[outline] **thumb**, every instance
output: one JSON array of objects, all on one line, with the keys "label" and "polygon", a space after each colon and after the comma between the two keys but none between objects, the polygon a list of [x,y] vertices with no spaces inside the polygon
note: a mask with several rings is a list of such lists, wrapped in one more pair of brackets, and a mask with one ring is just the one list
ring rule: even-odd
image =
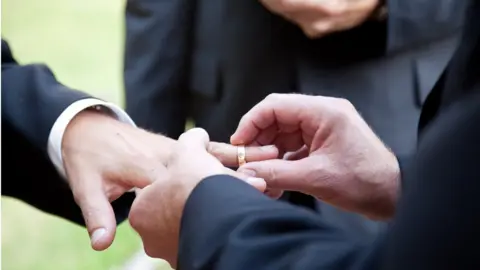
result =
[{"label": "thumb", "polygon": [[265,192],[267,185],[264,179],[257,177],[253,177],[253,176],[240,173],[227,168],[225,168],[225,174],[235,177],[249,184],[262,193]]},{"label": "thumb", "polygon": [[[91,245],[93,249],[99,251],[107,249],[112,243],[114,239],[116,230],[116,221],[114,212],[110,203],[101,185],[96,185],[89,186],[84,182],[80,188],[83,190],[75,190],[74,188],[75,200],[81,209],[91,241]],[[93,179],[89,179],[89,183],[100,183],[103,181],[91,178]]]},{"label": "thumb", "polygon": [[192,128],[184,133],[179,137],[178,142],[188,147],[191,147],[207,149],[209,141],[209,136],[207,132],[204,129],[200,128]]},{"label": "thumb", "polygon": [[312,176],[312,162],[308,158],[300,160],[292,161],[278,159],[247,163],[238,169],[238,172],[244,174],[264,179],[269,189],[275,189],[304,192],[310,189],[307,185],[310,181],[309,180]]}]

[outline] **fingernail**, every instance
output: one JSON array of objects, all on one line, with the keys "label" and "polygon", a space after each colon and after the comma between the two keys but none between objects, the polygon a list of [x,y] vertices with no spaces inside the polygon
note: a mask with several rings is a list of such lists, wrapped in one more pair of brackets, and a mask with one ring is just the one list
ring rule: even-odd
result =
[{"label": "fingernail", "polygon": [[261,185],[265,183],[265,180],[262,178],[252,177],[250,177],[246,179],[246,182],[250,184],[251,185],[255,186],[257,185]]},{"label": "fingernail", "polygon": [[237,138],[236,134],[235,134],[231,136],[230,139],[231,143],[235,143],[233,144],[238,145],[244,144],[242,140],[236,140],[236,136]]},{"label": "fingernail", "polygon": [[285,160],[289,160],[290,158],[291,157],[292,157],[294,153],[292,152],[288,152],[284,154],[282,159]]},{"label": "fingernail", "polygon": [[250,176],[252,177],[256,175],[256,172],[252,170],[248,169],[240,169],[239,168],[238,173],[240,173],[246,176]]},{"label": "fingernail", "polygon": [[104,236],[106,233],[106,229],[104,228],[99,228],[94,231],[91,236],[91,242],[92,246],[99,242]]}]

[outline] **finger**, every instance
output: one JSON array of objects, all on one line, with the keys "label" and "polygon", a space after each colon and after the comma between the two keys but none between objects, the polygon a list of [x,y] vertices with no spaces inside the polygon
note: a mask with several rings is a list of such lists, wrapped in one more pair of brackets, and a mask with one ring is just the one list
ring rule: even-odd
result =
[{"label": "finger", "polygon": [[[172,183],[172,175],[167,169],[163,174],[158,176],[157,182],[159,183],[147,186],[140,190],[137,190],[136,197],[131,206],[128,218],[129,222],[133,229],[139,233],[143,239],[144,233],[148,233],[148,229],[162,218],[160,215],[152,215],[152,211],[156,210],[160,213],[163,206],[157,203],[165,197],[158,194],[160,192],[165,192],[166,188],[169,188],[168,183]],[[158,185],[163,186],[159,191]]]},{"label": "finger", "polygon": [[255,143],[259,144],[260,145],[268,145],[273,144],[273,143],[277,137],[279,132],[279,127],[275,124],[274,124],[260,131],[258,135],[255,138]]},{"label": "finger", "polygon": [[[146,170],[140,173],[136,176],[132,175],[127,182],[130,186],[134,187],[126,192],[134,192],[137,196],[141,191],[141,190],[149,186],[155,182],[159,180],[160,177],[162,177],[168,173],[168,171],[163,164],[154,166],[150,166],[151,169]],[[111,197],[109,201],[113,201]],[[119,192],[120,196],[123,194]]]},{"label": "finger", "polygon": [[319,38],[326,35],[336,32],[343,31],[354,27],[363,21],[364,17],[359,17],[355,14],[343,14],[345,15],[318,19],[312,19],[302,20],[299,24],[302,28],[306,35],[311,38]]},{"label": "finger", "polygon": [[[291,1],[285,1],[281,4],[276,3],[272,3],[272,1],[264,0],[260,0],[264,5],[272,7],[276,12],[285,15],[294,14],[298,14],[301,16],[307,14],[312,13],[317,16],[325,16],[338,15],[348,7],[346,1],[325,1],[313,0]],[[349,3],[355,1],[348,1],[348,5]]]},{"label": "finger", "polygon": [[231,137],[231,143],[235,145],[242,144],[248,144],[254,140],[261,131],[276,123],[280,130],[285,127],[293,128],[297,129],[300,124],[302,124],[302,110],[306,109],[305,103],[310,101],[311,96],[307,96],[295,94],[271,94],[266,98],[255,106],[246,114],[242,118],[236,131]]},{"label": "finger", "polygon": [[304,159],[296,161],[281,160],[277,159],[275,160],[271,160],[248,163],[239,168],[238,172],[264,179],[268,188],[295,191],[305,192],[309,190],[308,184],[311,180],[312,172],[315,168],[315,164],[311,162],[311,159]]},{"label": "finger", "polygon": [[277,146],[282,152],[279,153],[282,155],[286,153],[284,152],[291,151],[295,151],[302,147],[304,145],[308,143],[310,143],[310,141],[304,140],[309,138],[309,136],[303,136],[302,132],[298,131],[293,133],[287,134],[279,134],[275,140],[273,144]]},{"label": "finger", "polygon": [[[262,130],[266,129],[269,126],[274,123],[275,118],[273,112],[266,106],[261,102],[254,107],[246,114],[242,118],[234,134],[231,136],[230,141],[233,145],[249,144],[252,143]],[[262,122],[266,123],[270,122],[270,125],[268,124],[257,126],[257,122]]]},{"label": "finger", "polygon": [[[144,164],[144,168],[133,168],[132,170],[130,166],[124,166],[125,171],[119,174],[122,175],[128,175],[128,178],[122,179],[125,184],[124,188],[126,189],[131,188],[126,192],[135,192],[144,188],[150,185],[156,181],[160,176],[164,175],[167,171],[163,164],[159,164],[155,160],[151,160],[152,165]],[[118,184],[118,179],[114,178],[109,182],[113,184]],[[122,195],[124,192],[117,192],[117,194]],[[109,197],[112,202],[115,198]]]},{"label": "finger", "polygon": [[200,128],[192,128],[184,133],[179,137],[178,142],[179,142],[189,147],[193,147],[198,148],[198,147],[206,149],[208,146],[209,140],[209,136],[207,132],[204,129]]},{"label": "finger", "polygon": [[76,180],[75,183],[82,183],[82,186],[72,187],[72,189],[77,203],[81,209],[87,229],[89,233],[91,241],[91,245],[94,250],[104,250],[110,246],[113,242],[116,230],[116,221],[113,209],[101,185],[101,179],[95,179],[92,177],[87,180],[85,179],[81,182]]},{"label": "finger", "polygon": [[295,12],[301,14],[306,14],[310,13],[313,16],[341,16],[347,14],[351,12],[357,12],[369,8],[373,6],[371,1],[330,1],[308,0],[302,0],[302,1],[285,7],[285,12]]},{"label": "finger", "polygon": [[236,131],[231,137],[231,143],[235,145],[242,144],[248,144],[252,142],[261,131],[266,129],[271,126],[276,122],[275,107],[275,103],[271,100],[276,98],[277,95],[271,94],[255,106],[248,112],[242,117]]},{"label": "finger", "polygon": [[305,144],[303,147],[298,150],[294,152],[290,152],[285,154],[283,158],[285,160],[291,160],[289,161],[299,160],[305,158],[309,156],[309,149]]},{"label": "finger", "polygon": [[272,189],[267,187],[267,188],[264,193],[269,197],[273,199],[279,199],[283,194],[283,190],[279,189]]},{"label": "finger", "polygon": [[[238,167],[238,146],[234,146],[226,143],[210,142],[208,148],[209,153],[216,157],[224,166],[231,167]],[[278,149],[273,145],[268,146],[249,146],[245,147],[246,158],[245,158],[247,162],[259,161],[271,159],[278,158]]]},{"label": "finger", "polygon": [[225,174],[232,176],[246,182],[247,183],[251,185],[256,189],[263,193],[266,189],[267,184],[266,183],[264,179],[257,177],[255,177],[245,174],[231,170],[232,169],[225,168]]}]

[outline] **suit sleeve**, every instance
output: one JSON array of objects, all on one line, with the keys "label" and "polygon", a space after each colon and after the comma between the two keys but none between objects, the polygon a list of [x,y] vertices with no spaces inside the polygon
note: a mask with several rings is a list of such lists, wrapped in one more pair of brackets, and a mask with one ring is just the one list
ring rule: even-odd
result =
[{"label": "suit sleeve", "polygon": [[89,97],[87,94],[70,89],[60,84],[47,66],[39,64],[31,65],[20,65],[16,62],[8,45],[3,39],[2,42],[2,118],[9,122],[12,126],[26,137],[31,143],[46,153],[49,132],[58,117],[69,105],[78,100]]},{"label": "suit sleeve", "polygon": [[470,4],[463,33],[463,38],[444,78],[442,95],[433,96],[430,100],[436,99],[440,106],[430,106],[431,113],[425,113],[423,121],[424,127],[415,160],[407,167],[404,179],[407,183],[398,207],[396,220],[389,238],[386,269],[394,270],[399,269],[480,269],[480,250],[476,247],[480,241],[480,214],[480,180],[480,142],[480,64],[478,60],[480,55],[480,1],[464,1]]},{"label": "suit sleeve", "polygon": [[330,225],[314,212],[279,201],[272,200],[240,181],[229,176],[213,176],[202,181],[194,190],[185,207],[181,228],[178,265],[179,269],[190,270],[223,269],[235,270],[252,269],[358,269],[375,269],[376,262],[371,255],[377,253],[374,242],[361,242],[351,235]]},{"label": "suit sleeve", "polygon": [[[47,147],[50,130],[57,119],[66,108],[76,101],[89,97],[87,94],[67,88],[58,82],[51,71],[44,65],[19,65],[15,60],[7,43],[2,40],[2,133],[2,151],[4,159],[2,161],[2,194],[20,199],[44,211],[63,217],[79,224],[84,224],[81,212],[74,201],[72,194],[65,180],[58,173],[47,154]],[[118,219],[124,219],[127,215],[129,203],[122,198],[114,203]],[[133,195],[128,195],[129,202]]]},{"label": "suit sleeve", "polygon": [[459,32],[463,23],[466,6],[466,1],[434,0],[415,1],[395,0],[386,0],[388,10],[387,29],[387,52],[393,52],[406,49],[450,36]]}]

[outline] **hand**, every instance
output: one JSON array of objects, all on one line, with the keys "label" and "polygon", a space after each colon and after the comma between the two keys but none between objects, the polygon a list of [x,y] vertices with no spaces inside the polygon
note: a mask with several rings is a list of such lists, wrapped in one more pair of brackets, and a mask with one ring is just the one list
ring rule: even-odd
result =
[{"label": "hand", "polygon": [[308,37],[313,38],[321,37],[330,33],[351,29],[361,24],[369,17],[379,4],[379,0],[357,0],[353,1],[349,0],[260,0],[263,5],[271,11],[282,16],[298,25]]},{"label": "hand", "polygon": [[116,229],[115,215],[110,203],[134,187],[142,188],[153,182],[157,176],[163,174],[165,170],[163,163],[168,157],[169,151],[166,151],[174,141],[165,137],[157,136],[140,129],[124,124],[107,115],[92,111],[82,111],[68,125],[62,141],[62,153],[68,181],[75,199],[82,211],[91,240],[92,247],[96,250],[103,250],[109,247],[113,241]]},{"label": "hand", "polygon": [[398,163],[395,157],[384,145],[360,116],[351,103],[343,99],[318,96],[311,96],[292,94],[272,94],[253,108],[242,118],[238,128],[231,138],[231,144],[276,145],[281,153],[291,152],[286,160],[272,160],[248,163],[241,167],[238,171],[266,179],[268,189],[297,191],[309,194],[338,207],[374,218],[387,218],[393,215],[397,198],[399,171]]},{"label": "hand", "polygon": [[[96,250],[103,250],[109,247],[113,241],[116,229],[116,222],[114,213],[110,203],[134,187],[142,188],[150,184],[157,178],[165,173],[165,167],[176,141],[162,136],[156,135],[122,123],[106,115],[90,111],[84,111],[77,115],[67,127],[62,144],[62,148],[64,164],[67,174],[67,180],[72,190],[75,199],[82,211],[91,240],[92,247]],[[209,151],[227,166],[237,166],[237,148],[228,144],[211,142],[208,147]],[[276,158],[278,154],[278,150],[271,146],[247,148],[248,160],[262,160]]]},{"label": "hand", "polygon": [[[215,142],[209,142],[207,149],[209,153],[217,158],[224,166],[231,167],[238,167],[238,150],[236,146],[230,144]],[[245,146],[246,160],[251,161],[260,161],[278,158],[279,154],[277,146],[271,145],[259,146],[257,145]]]},{"label": "hand", "polygon": [[132,206],[129,218],[130,224],[141,236],[146,253],[150,256],[165,259],[174,267],[176,262],[179,236],[180,222],[185,204],[193,189],[206,177],[223,174],[230,174],[246,181],[262,192],[266,185],[263,179],[253,178],[248,178],[226,168],[213,156],[207,152],[209,138],[204,129],[194,128],[181,135],[168,162],[168,173],[163,175],[153,184],[145,188],[139,193]]}]

